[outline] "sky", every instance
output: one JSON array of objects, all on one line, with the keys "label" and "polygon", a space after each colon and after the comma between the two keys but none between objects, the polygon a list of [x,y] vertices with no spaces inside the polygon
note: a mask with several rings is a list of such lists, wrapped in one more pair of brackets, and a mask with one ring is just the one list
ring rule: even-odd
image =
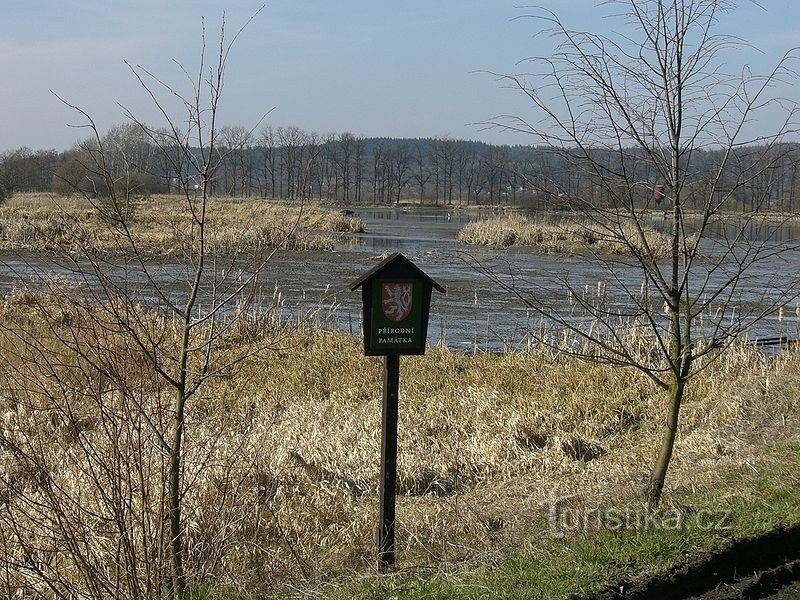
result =
[{"label": "sky", "polygon": [[[140,65],[181,90],[188,89],[178,64],[193,73],[199,64],[203,19],[209,44],[215,40],[224,11],[229,36],[264,6],[238,39],[230,56],[220,115],[221,124],[253,127],[266,115],[264,122],[276,126],[295,126],[322,134],[348,132],[368,136],[415,137],[445,136],[499,143],[530,143],[524,136],[479,125],[497,114],[525,115],[531,109],[519,93],[506,88],[491,73],[517,73],[521,58],[548,52],[553,40],[539,34],[538,22],[521,17],[532,12],[513,0],[268,0],[77,0],[4,0],[0,31],[0,152],[19,147],[64,150],[86,134],[68,125],[83,122],[79,115],[62,103],[55,94],[92,115],[101,130],[126,121],[121,104],[146,121],[160,126],[157,111],[125,63]],[[745,1],[719,24],[719,31],[739,35],[760,50],[740,49],[733,58],[764,68],[789,48],[800,45],[800,4],[795,0],[762,0],[760,5]],[[615,26],[595,0],[539,0],[538,4],[554,11],[571,27],[605,33]]]}]

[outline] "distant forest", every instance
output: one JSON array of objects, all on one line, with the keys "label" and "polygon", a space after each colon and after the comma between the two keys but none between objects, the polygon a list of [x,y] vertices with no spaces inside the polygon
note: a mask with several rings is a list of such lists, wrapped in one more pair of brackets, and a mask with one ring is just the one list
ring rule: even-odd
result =
[{"label": "distant forest", "polygon": [[[309,198],[346,204],[394,204],[408,199],[436,205],[519,205],[552,209],[564,198],[577,198],[604,205],[619,192],[606,188],[577,155],[546,147],[494,145],[486,143],[445,138],[398,139],[361,137],[348,133],[322,136],[294,127],[265,127],[255,134],[240,126],[219,129],[215,150],[220,159],[211,183],[215,195],[288,199]],[[171,155],[167,132],[148,131],[133,123],[113,127],[101,140],[107,167],[139,194],[170,193],[186,182],[195,185],[198,177],[176,151]],[[0,197],[15,191],[102,194],[102,188],[92,175],[98,147],[97,140],[86,140],[63,152],[22,148],[0,154]],[[726,159],[722,177],[745,177],[748,183],[729,199],[730,210],[746,210],[757,207],[780,211],[798,210],[800,144],[776,144],[764,156],[764,148],[742,147]],[[595,155],[612,173],[619,173],[619,185],[626,188],[625,194],[647,205],[661,202],[659,178],[641,152],[632,150],[623,157],[610,151],[596,150]],[[689,190],[688,208],[701,201],[704,184],[718,172],[724,156],[720,150],[694,150],[684,155],[685,189]]]}]

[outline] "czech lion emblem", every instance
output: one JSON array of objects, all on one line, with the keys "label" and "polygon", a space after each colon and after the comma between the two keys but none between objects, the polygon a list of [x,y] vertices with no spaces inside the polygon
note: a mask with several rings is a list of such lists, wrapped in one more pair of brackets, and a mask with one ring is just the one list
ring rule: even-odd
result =
[{"label": "czech lion emblem", "polygon": [[411,313],[413,298],[413,282],[407,282],[405,283],[382,283],[382,313],[391,321],[396,322],[404,320]]}]

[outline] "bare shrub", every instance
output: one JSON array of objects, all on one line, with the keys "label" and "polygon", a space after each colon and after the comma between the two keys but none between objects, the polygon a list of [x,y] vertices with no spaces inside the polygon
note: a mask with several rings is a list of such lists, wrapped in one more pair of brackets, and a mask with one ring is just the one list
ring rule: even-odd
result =
[{"label": "bare shrub", "polygon": [[[23,473],[6,478],[6,560],[9,588],[37,595],[137,598],[180,597],[199,580],[187,581],[186,561],[197,560],[196,507],[190,500],[196,483],[216,468],[225,469],[226,455],[218,455],[217,431],[203,427],[192,411],[210,414],[201,398],[214,380],[234,375],[244,362],[277,342],[271,335],[245,347],[232,342],[254,296],[259,277],[274,254],[294,237],[304,206],[302,197],[290,220],[267,240],[221,249],[214,244],[232,244],[223,216],[210,192],[221,156],[217,149],[216,119],[231,43],[226,41],[223,21],[216,60],[208,74],[202,66],[195,88],[183,94],[139,67],[131,70],[160,110],[159,93],[182,98],[186,114],[175,120],[162,110],[167,130],[154,130],[129,113],[133,130],[153,142],[174,169],[180,192],[167,211],[152,207],[149,215],[140,214],[147,199],[138,192],[134,167],[123,152],[121,167],[88,113],[68,103],[83,117],[91,139],[82,145],[80,165],[85,171],[74,191],[91,207],[91,228],[104,246],[102,254],[83,234],[84,222],[62,231],[65,220],[46,221],[52,230],[33,229],[29,237],[62,241],[51,265],[68,278],[56,283],[45,270],[34,267],[20,279],[30,309],[5,323],[3,343],[10,359],[3,366],[13,412],[3,444]],[[147,244],[160,236],[173,239],[178,265],[171,271],[152,258]],[[155,231],[147,226],[147,218],[165,221],[167,226]],[[240,220],[234,234],[247,224]],[[205,40],[200,64],[205,64]],[[28,418],[37,426],[27,430]]]}]

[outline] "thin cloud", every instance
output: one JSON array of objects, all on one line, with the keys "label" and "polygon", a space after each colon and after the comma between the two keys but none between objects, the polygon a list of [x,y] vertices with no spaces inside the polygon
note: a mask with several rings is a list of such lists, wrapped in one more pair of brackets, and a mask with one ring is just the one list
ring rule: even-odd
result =
[{"label": "thin cloud", "polygon": [[140,52],[143,47],[151,48],[155,40],[142,36],[125,38],[116,38],[112,40],[87,37],[61,40],[49,40],[30,42],[0,41],[0,64],[4,63],[17,65],[21,62],[37,61],[45,58],[48,62],[57,61],[61,62],[75,58],[79,58],[84,61],[90,56],[93,63],[105,57],[115,60]]},{"label": "thin cloud", "polygon": [[751,40],[754,46],[763,50],[770,49],[780,49],[784,50],[789,48],[800,47],[800,31],[796,30],[787,30],[780,32],[771,32],[758,36]]}]

